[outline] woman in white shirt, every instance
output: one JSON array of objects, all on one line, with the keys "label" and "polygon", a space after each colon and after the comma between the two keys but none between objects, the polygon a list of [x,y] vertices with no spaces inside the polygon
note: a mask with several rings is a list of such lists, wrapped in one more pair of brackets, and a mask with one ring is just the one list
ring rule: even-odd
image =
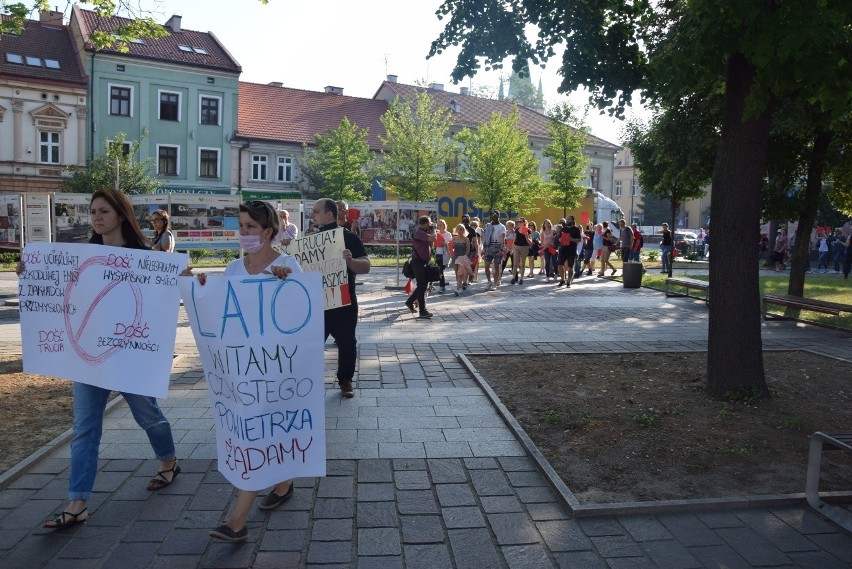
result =
[{"label": "woman in white shirt", "polygon": [[[239,206],[239,231],[240,247],[247,253],[243,258],[237,259],[228,264],[224,273],[225,277],[265,274],[274,275],[284,280],[289,273],[301,273],[302,270],[294,257],[280,253],[271,247],[280,228],[280,220],[277,212],[266,202],[258,200],[244,203]],[[210,532],[212,537],[231,542],[243,541],[247,539],[247,515],[258,493],[240,490],[234,508],[228,521]],[[291,480],[286,480],[277,484],[264,498],[259,507],[268,510],[278,507],[293,495],[294,487]],[[198,279],[200,284],[205,285],[206,275],[200,272]],[[192,275],[191,270],[187,269],[182,276]]]}]

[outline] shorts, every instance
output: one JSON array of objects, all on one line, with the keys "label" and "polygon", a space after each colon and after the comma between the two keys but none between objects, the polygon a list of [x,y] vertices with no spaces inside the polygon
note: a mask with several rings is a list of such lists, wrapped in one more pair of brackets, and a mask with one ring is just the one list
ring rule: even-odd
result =
[{"label": "shorts", "polygon": [[486,246],[484,253],[485,262],[490,263],[496,261],[502,260],[503,253],[502,250],[502,245],[497,244]]},{"label": "shorts", "polygon": [[558,264],[561,265],[568,263],[568,264],[573,265],[577,257],[577,252],[575,248],[560,248],[558,255]]},{"label": "shorts", "polygon": [[588,264],[591,260],[593,253],[593,249],[583,249],[583,261]]}]

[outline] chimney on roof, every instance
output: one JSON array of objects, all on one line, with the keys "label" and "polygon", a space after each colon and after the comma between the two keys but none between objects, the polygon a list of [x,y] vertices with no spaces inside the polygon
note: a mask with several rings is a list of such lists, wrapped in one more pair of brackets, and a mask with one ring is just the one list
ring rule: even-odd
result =
[{"label": "chimney on roof", "polygon": [[63,24],[63,12],[55,10],[53,11],[41,11],[39,15],[40,23],[45,25],[52,26],[57,26],[61,27]]},{"label": "chimney on roof", "polygon": [[169,29],[174,33],[181,32],[181,23],[182,17],[179,15],[174,15],[166,22],[165,27]]},{"label": "chimney on roof", "polygon": [[434,82],[430,85],[430,89],[437,91],[443,91],[444,87],[444,85],[440,83]]},{"label": "chimney on roof", "polygon": [[397,75],[388,74],[387,77],[387,82],[392,83],[397,83],[398,77]]},{"label": "chimney on roof", "polygon": [[460,90],[460,94],[464,96],[468,96],[469,94],[469,88],[467,87],[460,87],[459,92]]},{"label": "chimney on roof", "polygon": [[460,112],[461,108],[460,104],[454,99],[452,99],[449,104],[450,109],[453,114],[457,114]]},{"label": "chimney on roof", "polygon": [[283,87],[283,82],[272,81],[267,84],[268,86],[279,87]]},{"label": "chimney on roof", "polygon": [[324,88],[326,93],[342,95],[343,93],[343,89],[342,87],[338,87],[332,86],[329,85]]}]

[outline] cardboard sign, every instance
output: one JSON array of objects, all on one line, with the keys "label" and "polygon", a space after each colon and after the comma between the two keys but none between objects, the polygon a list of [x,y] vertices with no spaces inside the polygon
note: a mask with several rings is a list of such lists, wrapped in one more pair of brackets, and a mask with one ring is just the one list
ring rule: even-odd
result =
[{"label": "cardboard sign", "polygon": [[22,255],[26,270],[20,275],[19,290],[24,371],[63,378],[109,389],[163,398],[167,397],[174,348],[179,297],[177,286],[178,275],[187,265],[187,255],[86,244],[32,243],[26,246]]},{"label": "cardboard sign", "polygon": [[352,302],[349,289],[347,268],[342,256],[345,247],[342,227],[337,229],[310,234],[292,241],[286,247],[281,246],[282,251],[295,257],[304,272],[317,272],[321,274],[325,301],[325,310],[351,305]]},{"label": "cardboard sign", "polygon": [[179,287],[203,364],[217,437],[218,470],[239,489],[257,491],[293,477],[324,476],[326,471],[324,395],[324,321],[321,275],[313,273],[291,275],[285,281],[264,275],[229,277],[210,276],[202,287],[196,278],[182,277]]}]

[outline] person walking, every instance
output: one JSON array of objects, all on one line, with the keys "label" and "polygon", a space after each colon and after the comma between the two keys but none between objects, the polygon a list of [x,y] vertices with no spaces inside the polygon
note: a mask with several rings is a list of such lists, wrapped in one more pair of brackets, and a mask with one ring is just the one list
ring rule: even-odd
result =
[{"label": "person walking", "polygon": [[574,264],[577,256],[578,246],[582,238],[582,235],[579,228],[575,226],[573,216],[568,216],[566,219],[561,231],[559,241],[559,258],[560,282],[558,286],[563,286],[570,287],[574,277]]},{"label": "person walking", "polygon": [[558,252],[556,246],[554,235],[554,231],[552,223],[549,219],[545,219],[542,223],[542,227],[540,232],[541,248],[543,251],[543,260],[546,282],[550,282],[552,278],[556,279],[557,271],[556,265],[558,260],[557,256]]},{"label": "person walking", "polygon": [[612,233],[608,226],[608,222],[604,221],[602,224],[602,245],[601,268],[597,275],[599,277],[604,277],[607,266],[612,270],[611,275],[615,275],[616,271],[615,267],[609,261],[611,254],[616,250],[617,244],[617,240]]},{"label": "person walking", "polygon": [[[356,292],[356,275],[369,273],[371,264],[361,240],[356,234],[344,228],[343,232],[344,246],[342,257],[346,265],[351,305],[324,310],[324,321],[325,339],[332,335],[338,348],[338,364],[337,377],[342,397],[347,398],[354,398],[353,382],[357,358],[357,350],[356,329],[358,317],[358,308]],[[316,227],[316,232],[333,231],[338,228],[338,211],[336,202],[328,198],[322,198],[315,202],[310,218]]]},{"label": "person walking", "polygon": [[603,226],[599,223],[594,226],[594,232],[592,244],[594,252],[590,265],[591,272],[594,272],[595,268],[595,262],[600,259],[603,267],[602,255],[603,257],[603,238],[602,234],[603,230]]},{"label": "person walking", "polygon": [[784,260],[786,254],[788,243],[787,234],[786,230],[778,228],[777,234],[773,250],[773,261],[775,265],[775,271],[779,272],[785,269]]},{"label": "person walking", "polygon": [[483,239],[483,243],[485,267],[485,272],[488,282],[488,290],[493,290],[500,285],[502,273],[503,252],[505,248],[506,232],[506,227],[499,220],[500,211],[494,210],[490,216],[490,223],[484,227]]},{"label": "person walking", "polygon": [[501,276],[509,261],[512,261],[512,267],[510,275],[514,273],[514,262],[513,251],[516,234],[516,223],[512,220],[508,220],[506,223],[506,236],[505,240],[506,244],[506,248],[503,253],[503,257],[501,269]]},{"label": "person walking", "polygon": [[[233,260],[226,266],[223,277],[241,277],[253,275],[273,275],[284,280],[290,274],[301,273],[302,269],[294,257],[274,250],[273,245],[280,242],[279,236],[281,221],[278,214],[268,202],[256,199],[239,205],[239,229],[240,247],[247,253],[244,257]],[[210,536],[225,541],[236,543],[247,540],[247,518],[258,492],[239,490],[234,507],[227,521],[210,531]],[[276,508],[291,498],[295,492],[292,479],[287,479],[276,484],[260,503],[260,509],[269,510]],[[197,277],[200,285],[205,286],[207,279],[206,274],[200,273]],[[181,276],[188,276],[193,273],[189,268]]]},{"label": "person walking", "polygon": [[629,261],[637,262],[641,262],[641,250],[644,244],[644,238],[637,224],[635,223],[631,225],[633,236],[630,250]]},{"label": "person walking", "polygon": [[630,259],[630,255],[632,248],[633,232],[624,219],[619,220],[619,239],[621,250],[621,255],[622,263],[628,262]]},{"label": "person walking", "polygon": [[672,236],[667,223],[663,223],[661,232],[662,234],[660,249],[662,260],[662,268],[661,273],[669,273],[670,271],[671,256],[673,243]]},{"label": "person walking", "polygon": [[526,263],[526,259],[529,254],[530,243],[529,232],[526,221],[524,217],[519,217],[514,244],[512,249],[513,261],[513,268],[512,273],[513,275],[512,284],[522,285]]},{"label": "person walking", "polygon": [[583,265],[580,271],[581,275],[585,270],[588,277],[592,274],[594,261],[592,259],[594,252],[594,241],[595,233],[594,228],[591,222],[588,222],[583,233],[583,240],[582,253]]},{"label": "person walking", "polygon": [[455,296],[459,296],[467,287],[469,277],[472,272],[472,268],[469,255],[469,250],[471,246],[470,240],[467,237],[465,228],[463,224],[460,224],[455,227],[455,235],[452,240],[452,261],[456,276],[456,287]]},{"label": "person walking", "polygon": [[439,219],[436,225],[436,237],[434,242],[436,263],[440,269],[439,290],[441,294],[445,293],[446,284],[444,271],[451,259],[449,247],[449,243],[452,239],[452,234],[447,230],[447,226],[445,220]]},{"label": "person walking", "polygon": [[828,259],[829,251],[828,236],[821,232],[817,236],[818,264],[817,271],[819,272],[828,273]]},{"label": "person walking", "polygon": [[[43,527],[56,530],[87,522],[89,518],[88,503],[91,498],[97,474],[100,444],[106,405],[112,390],[79,382],[73,382],[73,420],[71,444],[71,461],[68,485],[68,503],[61,513],[44,522]],[[129,198],[124,193],[109,189],[94,191],[90,200],[90,216],[93,233],[88,243],[133,249],[150,249],[151,245],[142,234]],[[175,444],[170,423],[164,415],[155,398],[126,392],[120,392],[129,407],[134,420],[144,431],[159,463],[158,472],[147,484],[147,490],[159,490],[172,484],[181,471],[175,452]],[[15,268],[19,277],[27,267],[21,260]]]},{"label": "person walking", "polygon": [[529,271],[528,278],[534,278],[535,263],[540,254],[540,233],[537,229],[537,225],[533,220],[528,222],[530,245],[528,258],[529,260]]},{"label": "person walking", "polygon": [[843,258],[845,240],[841,228],[837,227],[834,231],[834,239],[832,245],[832,251],[835,274],[839,274],[841,269]]},{"label": "person walking", "polygon": [[431,245],[435,240],[435,227],[428,216],[421,216],[418,220],[418,225],[413,235],[413,246],[411,264],[415,274],[416,287],[405,303],[410,312],[415,313],[415,302],[421,318],[429,318],[433,316],[426,308],[425,294],[429,283],[426,271],[430,256]]}]

